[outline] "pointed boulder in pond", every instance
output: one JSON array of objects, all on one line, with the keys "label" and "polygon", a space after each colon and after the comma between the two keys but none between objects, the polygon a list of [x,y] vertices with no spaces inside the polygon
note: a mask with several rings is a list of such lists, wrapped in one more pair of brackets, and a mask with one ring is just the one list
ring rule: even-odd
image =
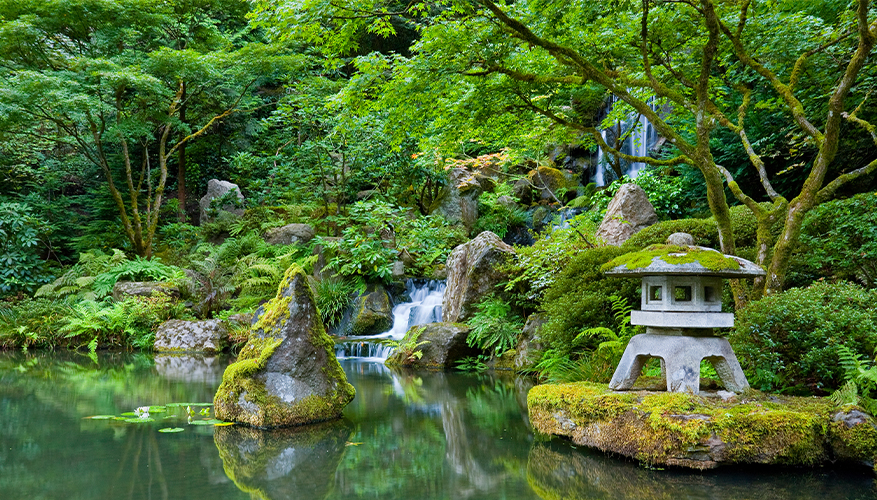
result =
[{"label": "pointed boulder in pond", "polygon": [[328,420],[340,417],[344,407],[354,398],[355,390],[349,383],[334,354],[332,339],[327,335],[316,307],[307,276],[298,265],[293,265],[286,272],[276,297],[264,305],[264,311],[252,327],[250,339],[241,352],[238,360],[227,368],[214,400],[217,418],[263,428],[293,426]]}]

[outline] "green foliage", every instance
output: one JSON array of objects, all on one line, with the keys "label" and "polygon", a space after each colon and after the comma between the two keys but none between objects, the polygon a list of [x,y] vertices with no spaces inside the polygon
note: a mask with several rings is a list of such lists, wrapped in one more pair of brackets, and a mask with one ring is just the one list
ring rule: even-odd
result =
[{"label": "green foliage", "polygon": [[760,390],[808,393],[825,393],[840,387],[844,379],[844,372],[838,358],[838,346],[842,345],[855,352],[873,352],[877,344],[877,309],[873,306],[877,298],[877,291],[869,291],[850,283],[833,283],[817,282],[806,288],[797,288],[767,297],[752,303],[738,313],[730,339],[751,384]]},{"label": "green foliage", "polygon": [[608,298],[612,304],[613,317],[617,325],[617,331],[604,327],[599,327],[586,329],[575,338],[574,344],[583,339],[594,340],[602,340],[598,345],[594,355],[604,358],[609,366],[616,366],[620,360],[625,349],[631,338],[639,331],[631,325],[631,312],[633,308],[631,304],[623,298],[613,295]]},{"label": "green foliage", "polygon": [[180,268],[163,264],[156,260],[149,260],[139,257],[129,260],[121,250],[112,249],[112,254],[107,254],[98,249],[80,254],[79,261],[53,282],[43,286],[36,292],[35,297],[60,298],[72,295],[86,300],[99,300],[111,294],[114,286],[119,281],[178,281],[185,276]]},{"label": "green foliage", "polygon": [[[526,225],[527,219],[527,214],[525,210],[516,204],[517,200],[512,195],[512,186],[508,184],[500,184],[494,192],[483,192],[478,199],[478,217],[473,228],[472,234],[479,234],[484,231],[491,231],[502,239],[511,227]],[[499,198],[503,196],[509,197],[515,202],[514,206],[497,202]]]},{"label": "green foliage", "polygon": [[714,248],[718,247],[718,235],[715,222],[710,219],[682,219],[661,221],[638,232],[621,245],[627,251],[635,251],[657,244],[665,244],[668,237],[672,234],[678,232],[683,232],[693,235],[696,245]]},{"label": "green foliage", "polygon": [[505,301],[498,297],[490,295],[476,305],[476,312],[467,323],[471,328],[467,338],[467,345],[488,352],[498,357],[516,345],[523,326],[523,320],[517,315],[512,313],[511,306]]},{"label": "green foliage", "polygon": [[189,296],[193,298],[193,311],[201,318],[211,318],[220,310],[227,306],[227,301],[235,290],[232,280],[232,274],[230,270],[219,264],[214,256],[207,256],[202,260],[193,262],[194,272],[190,274],[184,282]]},{"label": "green foliage", "polygon": [[865,193],[847,199],[828,202],[818,206],[807,214],[802,229],[800,239],[801,244],[794,260],[798,267],[797,273],[809,275],[811,279],[822,277],[855,281],[868,288],[877,288],[877,193]]},{"label": "green foliage", "polygon": [[845,384],[830,395],[833,403],[839,406],[851,404],[863,406],[873,416],[877,410],[877,403],[872,396],[873,392],[877,389],[877,367],[872,360],[851,350],[846,345],[837,345],[837,352],[840,364],[844,371]]},{"label": "green foliage", "polygon": [[671,175],[660,170],[651,168],[639,172],[635,179],[625,176],[615,180],[610,184],[602,189],[593,199],[594,203],[594,210],[604,213],[610,202],[622,185],[632,183],[642,187],[660,220],[677,219],[693,216],[696,210],[702,210],[702,205],[698,204],[686,203],[687,199],[691,192],[703,188],[697,185],[703,182],[694,184],[685,177],[678,175]]},{"label": "green foliage", "polygon": [[463,358],[456,362],[455,369],[462,371],[480,373],[487,371],[489,367],[487,363],[490,359],[490,355],[479,355],[475,356],[468,356]]},{"label": "green foliage", "polygon": [[0,296],[22,292],[31,293],[39,285],[47,280],[44,262],[39,257],[39,222],[32,216],[30,207],[22,203],[0,203]]},{"label": "green foliage", "polygon": [[159,325],[165,321],[180,317],[184,314],[184,307],[172,298],[160,295],[149,297],[132,297],[120,302],[97,302],[86,300],[72,306],[68,316],[64,318],[60,331],[65,334],[65,338],[76,347],[87,346],[92,353],[99,347],[118,347],[151,350],[155,340],[155,332]]},{"label": "green foliage", "polygon": [[413,328],[407,332],[404,338],[400,341],[393,340],[391,339],[384,341],[386,345],[393,349],[395,354],[403,360],[403,364],[407,363],[411,363],[422,358],[423,352],[418,348],[430,342],[431,341],[419,341],[422,330],[417,328]]},{"label": "green foliage", "polygon": [[15,302],[0,302],[0,347],[10,347],[19,346],[24,348],[31,347],[49,348],[63,343],[64,339],[60,329],[64,319],[70,314],[70,308],[75,302],[72,297],[64,300],[53,300],[42,298],[32,299],[28,298]]},{"label": "green foliage", "polygon": [[517,248],[514,261],[510,267],[510,273],[513,277],[506,286],[506,290],[516,294],[519,301],[532,303],[540,298],[546,289],[552,285],[557,277],[574,257],[590,250],[588,245],[594,242],[596,228],[587,216],[579,215],[568,221],[568,226],[560,228],[548,228],[532,246]]},{"label": "green foliage", "polygon": [[548,348],[571,345],[578,334],[584,330],[599,327],[614,328],[616,321],[611,311],[613,301],[610,297],[616,296],[632,304],[639,299],[639,284],[636,280],[606,277],[600,269],[606,262],[626,252],[620,248],[610,246],[582,250],[569,259],[550,286],[546,290],[541,301],[541,309],[548,314],[549,319],[542,331],[541,336]]},{"label": "green foliage", "polygon": [[324,324],[328,325],[336,323],[341,317],[345,308],[351,303],[352,294],[361,288],[352,280],[340,278],[327,278],[317,282],[314,291],[316,304]]}]

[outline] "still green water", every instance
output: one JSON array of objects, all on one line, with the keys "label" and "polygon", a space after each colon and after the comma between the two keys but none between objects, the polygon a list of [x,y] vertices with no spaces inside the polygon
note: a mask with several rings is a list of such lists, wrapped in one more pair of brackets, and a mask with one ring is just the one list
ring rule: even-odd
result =
[{"label": "still green water", "polygon": [[[341,362],[358,394],[341,421],[291,430],[266,432],[235,426],[196,425],[213,415],[201,415],[196,405],[190,418],[182,406],[149,413],[153,421],[132,423],[88,418],[97,415],[120,415],[142,406],[210,402],[229,359],[135,354],[101,354],[93,360],[83,354],[0,352],[0,499],[316,499],[369,498],[392,499],[702,499],[877,499],[873,472],[867,469],[723,469],[704,473],[652,470],[631,462],[576,448],[560,440],[547,441],[533,437],[526,416],[526,393],[530,384],[523,378],[433,373],[394,373],[377,363],[347,360]],[[184,429],[174,433],[158,432],[172,426]]]}]

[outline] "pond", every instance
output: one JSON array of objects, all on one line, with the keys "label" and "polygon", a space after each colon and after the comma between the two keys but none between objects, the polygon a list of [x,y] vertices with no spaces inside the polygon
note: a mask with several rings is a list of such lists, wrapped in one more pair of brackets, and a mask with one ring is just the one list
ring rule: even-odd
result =
[{"label": "pond", "polygon": [[[212,408],[197,404],[210,402],[229,358],[102,353],[94,357],[75,353],[0,352],[0,496],[4,499],[96,499],[379,498],[383,499],[694,498],[729,499],[736,498],[861,499],[877,497],[873,473],[866,469],[723,469],[701,473],[671,470],[664,471],[572,447],[568,442],[534,436],[527,421],[526,396],[530,383],[523,378],[447,373],[394,373],[378,363],[349,359],[341,363],[358,394],[341,421],[283,431],[263,432],[237,426],[211,426]],[[144,406],[153,406],[148,418],[123,414]]]}]

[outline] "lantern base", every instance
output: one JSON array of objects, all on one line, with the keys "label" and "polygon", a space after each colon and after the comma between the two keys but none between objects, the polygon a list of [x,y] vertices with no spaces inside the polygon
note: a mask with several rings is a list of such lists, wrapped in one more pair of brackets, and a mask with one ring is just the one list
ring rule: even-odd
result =
[{"label": "lantern base", "polygon": [[641,373],[643,367],[650,358],[660,358],[668,392],[685,392],[699,394],[701,361],[705,359],[711,362],[726,390],[734,392],[741,392],[749,386],[741,367],[727,339],[719,337],[695,337],[683,335],[658,335],[646,333],[634,336],[630,341],[616,370],[609,384],[611,390],[626,390],[631,388]]}]

